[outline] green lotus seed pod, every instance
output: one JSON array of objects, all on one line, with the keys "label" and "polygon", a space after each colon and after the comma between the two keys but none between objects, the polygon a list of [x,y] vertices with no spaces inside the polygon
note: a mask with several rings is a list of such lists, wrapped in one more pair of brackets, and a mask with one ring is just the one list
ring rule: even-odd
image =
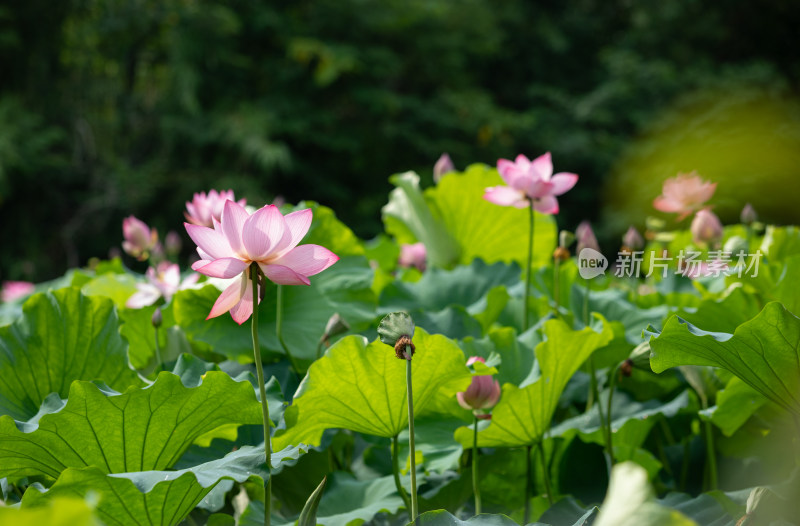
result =
[{"label": "green lotus seed pod", "polygon": [[409,338],[413,338],[415,327],[414,323],[410,315],[405,312],[395,312],[387,315],[382,319],[377,330],[380,340],[384,343],[393,347],[401,337],[406,336]]}]

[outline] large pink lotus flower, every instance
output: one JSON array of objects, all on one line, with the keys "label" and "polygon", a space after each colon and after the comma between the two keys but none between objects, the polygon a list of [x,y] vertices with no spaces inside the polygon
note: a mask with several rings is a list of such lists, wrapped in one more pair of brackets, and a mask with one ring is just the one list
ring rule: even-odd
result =
[{"label": "large pink lotus flower", "polygon": [[179,266],[167,261],[162,261],[155,267],[149,267],[146,273],[147,282],[137,284],[137,291],[126,301],[126,306],[130,308],[141,308],[152,304],[162,297],[168,302],[177,291],[187,288],[195,284],[199,278],[199,274],[193,274],[181,281]]},{"label": "large pink lotus flower", "polygon": [[424,272],[426,265],[427,252],[424,243],[418,242],[419,243],[401,245],[398,264],[403,267],[415,267],[422,272]]},{"label": "large pink lotus flower", "polygon": [[131,215],[123,220],[123,232],[124,240],[122,244],[123,250],[128,254],[142,261],[146,260],[149,256],[151,251],[157,250],[158,244],[158,234],[155,228],[151,230],[143,221]]},{"label": "large pink lotus flower", "polygon": [[[460,406],[465,409],[470,410],[479,418],[490,418],[490,416],[484,414],[479,410],[491,409],[498,403],[501,393],[501,389],[498,382],[488,375],[481,376],[473,376],[471,384],[465,392],[460,392],[456,393],[457,400]],[[468,359],[467,367],[478,361],[485,363],[485,360],[481,357],[473,356]]]},{"label": "large pink lotus flower", "polygon": [[2,284],[2,289],[0,292],[0,301],[5,302],[10,302],[20,298],[24,297],[33,293],[35,286],[33,283],[24,281],[4,281]]},{"label": "large pink lotus flower", "polygon": [[532,205],[535,210],[544,214],[557,214],[559,210],[558,202],[556,198],[571,189],[576,183],[579,175],[564,172],[553,174],[552,155],[548,152],[531,161],[520,153],[514,162],[504,159],[498,160],[497,168],[499,173],[508,186],[498,186],[486,188],[484,198],[493,203],[503,206],[514,206],[518,208],[524,208]]},{"label": "large pink lotus flower", "polygon": [[[220,191],[212,190],[207,193],[203,192],[194,194],[191,202],[186,202],[186,206],[187,210],[184,214],[188,222],[192,224],[209,227],[213,227],[213,219],[220,221],[226,200],[236,201],[233,190]],[[246,206],[246,200],[242,199],[237,202],[242,206]]]},{"label": "large pink lotus flower", "polygon": [[192,264],[193,269],[207,276],[226,279],[240,276],[239,280],[224,290],[217,300],[207,318],[215,317],[229,311],[236,322],[241,324],[249,318],[253,311],[252,284],[248,271],[251,263],[257,263],[267,279],[281,285],[310,285],[308,277],[327,269],[340,258],[324,247],[312,244],[296,246],[307,233],[312,221],[312,211],[308,209],[297,211],[284,216],[275,205],[266,205],[249,216],[242,205],[230,200],[225,203],[220,222],[215,220],[213,229],[202,226],[184,223],[188,234],[198,246],[197,251],[202,259]]},{"label": "large pink lotus flower", "polygon": [[662,194],[654,200],[653,205],[659,211],[679,214],[679,221],[702,207],[713,196],[717,184],[704,180],[695,172],[690,173],[679,173],[676,177],[668,179],[663,183]]}]

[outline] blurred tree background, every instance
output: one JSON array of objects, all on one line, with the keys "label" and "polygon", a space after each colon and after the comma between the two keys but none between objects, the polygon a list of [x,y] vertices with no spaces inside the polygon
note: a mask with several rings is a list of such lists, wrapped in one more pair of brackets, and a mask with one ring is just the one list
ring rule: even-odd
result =
[{"label": "blurred tree background", "polygon": [[763,89],[774,99],[795,99],[800,87],[800,56],[797,51],[800,4],[789,0],[668,1],[594,0],[551,1],[493,0],[5,0],[0,6],[0,209],[2,213],[0,279],[45,280],[120,245],[122,217],[133,214],[160,230],[180,230],[184,205],[194,192],[229,188],[258,207],[282,195],[289,203],[309,198],[331,207],[360,236],[369,238],[381,230],[380,207],[386,202],[390,174],[414,168],[431,185],[431,168],[441,152],[449,152],[458,168],[473,162],[495,163],[498,158],[552,151],[556,170],[580,173],[582,182],[562,199],[561,225],[572,229],[583,217],[600,218],[602,189],[634,138],[648,131],[666,108],[697,90]]}]

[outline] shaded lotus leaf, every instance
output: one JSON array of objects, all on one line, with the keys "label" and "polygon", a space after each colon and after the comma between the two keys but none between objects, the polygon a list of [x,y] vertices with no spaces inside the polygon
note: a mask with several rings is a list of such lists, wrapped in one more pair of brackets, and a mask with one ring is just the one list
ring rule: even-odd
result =
[{"label": "shaded lotus leaf", "polygon": [[487,514],[481,514],[473,517],[465,521],[461,520],[444,510],[436,510],[424,513],[419,516],[416,521],[408,523],[408,526],[459,526],[463,525],[486,526],[515,526],[518,524],[505,515]]},{"label": "shaded lotus leaf", "polygon": [[739,326],[733,334],[709,332],[700,329],[675,316],[669,319],[661,332],[649,329],[651,352],[650,362],[653,370],[658,373],[672,367],[684,365],[701,365],[719,367],[731,372],[760,394],[796,415],[800,415],[800,332],[800,319],[778,302],[768,303],[755,318]]},{"label": "shaded lotus leaf", "polygon": [[[347,336],[329,348],[324,356],[312,365],[294,397],[293,404],[284,412],[287,430],[275,432],[274,443],[278,448],[297,443],[319,445],[324,429],[341,428],[377,436],[392,437],[404,429],[408,423],[406,388],[406,361],[396,358],[394,349],[376,339],[371,343],[359,336]],[[472,380],[461,349],[452,341],[440,335],[431,335],[417,326],[413,339],[416,350],[412,362],[412,380],[415,415],[422,416],[427,406],[437,406],[437,398],[449,400],[456,392],[465,390]]]},{"label": "shaded lotus leaf", "polygon": [[[478,433],[478,443],[480,447],[520,446],[536,444],[542,440],[546,431],[549,427],[560,397],[567,383],[584,361],[596,350],[606,345],[614,337],[610,325],[600,316],[595,314],[596,319],[602,324],[602,333],[588,327],[576,332],[560,319],[553,319],[545,322],[542,331],[546,339],[535,347],[540,373],[539,378],[522,389],[510,383],[504,385],[500,401],[493,410],[490,424]],[[471,448],[473,444],[473,430],[465,426],[456,430],[455,437],[464,447]]]},{"label": "shaded lotus leaf", "polygon": [[162,371],[154,383],[146,388],[132,389],[121,394],[106,387],[83,381],[73,381],[67,401],[52,395],[39,414],[28,422],[16,422],[8,416],[0,417],[0,476],[48,475],[56,479],[64,469],[93,466],[103,473],[122,473],[134,471],[161,470],[171,467],[197,438],[230,424],[255,424],[261,422],[261,410],[250,382],[236,382],[223,372],[210,371],[205,373],[199,387],[187,388],[178,376]]},{"label": "shaded lotus leaf", "polygon": [[0,415],[9,415],[15,419],[26,420],[36,414],[48,394],[55,393],[66,398],[73,380],[101,380],[114,389],[122,391],[132,386],[139,386],[144,383],[128,363],[127,345],[118,332],[119,322],[111,300],[101,297],[87,297],[76,288],[66,288],[49,292],[35,294],[24,303],[23,316],[8,326],[0,327]]},{"label": "shaded lotus leaf", "polygon": [[[262,480],[268,477],[265,467],[263,448],[244,447],[223,458],[178,471],[145,471],[109,474],[97,467],[67,468],[49,490],[41,491],[34,487],[27,490],[22,501],[23,509],[41,506],[58,497],[84,496],[93,492],[100,496],[96,512],[106,525],[172,525],[180,523],[221,480],[228,479],[243,482],[254,476]],[[285,460],[294,460],[306,450],[302,447],[293,447],[270,455],[272,463],[278,471]]]}]

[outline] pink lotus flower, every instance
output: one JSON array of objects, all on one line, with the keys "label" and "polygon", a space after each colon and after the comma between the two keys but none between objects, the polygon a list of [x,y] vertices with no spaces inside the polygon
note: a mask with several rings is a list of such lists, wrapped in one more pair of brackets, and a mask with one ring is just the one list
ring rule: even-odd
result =
[{"label": "pink lotus flower", "polygon": [[[465,409],[474,411],[484,409],[489,409],[493,407],[498,403],[501,393],[501,389],[499,383],[490,376],[486,375],[482,376],[473,376],[471,384],[465,392],[455,393],[460,406]],[[468,359],[467,364],[469,366],[478,361],[485,363],[485,360],[481,357],[473,356]]]},{"label": "pink lotus flower", "polygon": [[145,223],[133,216],[129,216],[123,220],[123,232],[124,240],[122,244],[123,250],[128,254],[142,261],[146,260],[149,256],[150,252],[157,248],[158,244],[158,232],[154,229],[150,229]]},{"label": "pink lotus flower", "polygon": [[422,272],[424,272],[426,265],[426,259],[427,255],[424,243],[418,242],[419,243],[401,245],[398,264],[403,267],[415,267]]},{"label": "pink lotus flower", "polygon": [[[207,193],[203,192],[194,194],[192,202],[186,202],[187,213],[185,211],[185,216],[188,222],[192,224],[209,227],[213,227],[213,220],[221,221],[224,205],[227,200],[235,201],[233,190],[220,191],[212,190]],[[237,203],[243,207],[246,205],[246,199],[241,199]]]},{"label": "pink lotus flower", "polygon": [[703,180],[695,171],[688,174],[680,173],[675,177],[668,179],[663,183],[662,194],[654,200],[653,205],[659,211],[671,213],[679,213],[679,221],[700,208],[713,196],[717,184]]},{"label": "pink lotus flower", "polygon": [[570,190],[576,183],[579,175],[565,172],[554,174],[550,152],[548,152],[531,161],[522,154],[518,155],[514,163],[505,159],[498,160],[497,168],[499,173],[508,186],[498,186],[486,188],[484,198],[493,203],[503,206],[514,206],[518,208],[524,208],[532,205],[535,210],[544,214],[556,214],[560,210],[556,197]]},{"label": "pink lotus flower", "polygon": [[2,290],[0,293],[0,301],[5,302],[10,302],[28,295],[34,291],[35,284],[24,281],[4,281],[2,284]]},{"label": "pink lotus flower", "polygon": [[690,229],[693,236],[693,240],[697,243],[716,244],[723,238],[723,226],[718,218],[714,213],[707,209],[703,209],[698,211],[693,220]]},{"label": "pink lotus flower", "polygon": [[309,276],[314,275],[328,268],[340,258],[324,247],[312,244],[296,246],[307,233],[312,221],[312,211],[308,209],[293,212],[284,217],[275,205],[266,205],[249,216],[241,204],[229,200],[225,204],[220,222],[215,220],[213,229],[202,226],[185,223],[188,234],[198,246],[197,251],[202,259],[192,264],[193,269],[208,276],[226,279],[240,276],[239,280],[224,290],[215,303],[207,319],[215,317],[229,311],[236,322],[241,324],[249,318],[253,311],[252,284],[248,271],[251,264],[256,263],[267,278],[275,283],[285,285],[310,285]]},{"label": "pink lotus flower", "polygon": [[179,265],[164,261],[154,267],[148,268],[146,275],[147,283],[137,283],[137,291],[126,301],[126,306],[130,308],[141,308],[152,304],[162,297],[168,302],[177,291],[187,288],[195,284],[199,278],[199,274],[192,274],[181,282]]}]

